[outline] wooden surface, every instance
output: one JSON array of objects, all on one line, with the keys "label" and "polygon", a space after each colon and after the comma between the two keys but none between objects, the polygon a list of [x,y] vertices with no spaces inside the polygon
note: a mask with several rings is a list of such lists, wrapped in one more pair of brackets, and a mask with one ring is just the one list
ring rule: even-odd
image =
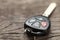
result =
[{"label": "wooden surface", "polygon": [[28,18],[32,16],[38,15],[42,15],[48,6],[51,2],[56,2],[57,4],[57,6],[55,10],[52,14],[50,18],[51,22],[51,31],[49,35],[48,36],[40,37],[36,37],[36,39],[34,40],[60,40],[60,0],[0,0],[0,40],[33,40],[33,37],[30,37],[25,34],[24,33],[24,27],[23,29],[24,25],[24,21]]}]

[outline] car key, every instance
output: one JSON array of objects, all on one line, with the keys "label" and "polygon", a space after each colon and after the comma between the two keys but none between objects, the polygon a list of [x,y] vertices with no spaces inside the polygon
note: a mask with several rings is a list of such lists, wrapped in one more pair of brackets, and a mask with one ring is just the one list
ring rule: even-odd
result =
[{"label": "car key", "polygon": [[49,16],[55,8],[56,7],[56,3],[51,3],[44,13],[40,16],[36,15],[38,16],[34,16],[32,17],[27,19],[24,23],[24,28],[26,33],[34,35],[43,35],[47,34],[49,29],[50,29],[51,24],[49,18],[48,19]]}]

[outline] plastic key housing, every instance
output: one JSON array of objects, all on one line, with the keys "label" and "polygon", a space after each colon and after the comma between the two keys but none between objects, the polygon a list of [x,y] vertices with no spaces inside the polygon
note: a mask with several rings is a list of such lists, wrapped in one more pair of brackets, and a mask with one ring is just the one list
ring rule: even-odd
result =
[{"label": "plastic key housing", "polygon": [[44,16],[34,16],[32,17],[27,19],[24,24],[24,28],[25,28],[28,34],[37,35],[43,35],[47,34],[50,28],[51,24],[49,18]]}]

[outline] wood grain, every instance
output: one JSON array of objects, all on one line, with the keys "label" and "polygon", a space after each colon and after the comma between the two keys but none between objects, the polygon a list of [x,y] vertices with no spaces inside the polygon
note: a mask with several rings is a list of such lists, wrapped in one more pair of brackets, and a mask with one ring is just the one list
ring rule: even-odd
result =
[{"label": "wood grain", "polygon": [[50,18],[51,22],[51,30],[49,35],[41,37],[40,36],[38,37],[37,35],[36,40],[60,40],[60,0],[0,0],[0,40],[34,40],[33,37],[34,36],[29,36],[24,33],[24,21],[28,18],[32,16],[38,15],[42,15],[48,6],[51,2],[56,2],[57,4],[57,6],[55,10],[52,14]]}]

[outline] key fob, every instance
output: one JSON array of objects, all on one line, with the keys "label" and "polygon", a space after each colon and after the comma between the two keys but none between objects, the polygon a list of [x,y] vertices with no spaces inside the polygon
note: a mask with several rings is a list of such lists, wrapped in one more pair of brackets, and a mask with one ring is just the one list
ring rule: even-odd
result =
[{"label": "key fob", "polygon": [[[36,35],[44,35],[48,34],[50,29],[51,25],[50,21],[48,17],[54,9],[55,9],[56,5],[55,3],[51,3],[47,9],[44,13],[43,15],[39,16],[34,16],[30,18],[27,19],[24,23],[24,27],[25,31],[27,34]],[[53,6],[52,7],[52,5],[53,5]]]},{"label": "key fob", "polygon": [[51,24],[48,18],[44,16],[34,16],[26,20],[24,24],[24,28],[25,28],[27,32],[34,34],[32,35],[37,35],[35,34],[39,35],[43,34],[44,35],[45,33],[46,35],[49,29]]}]

